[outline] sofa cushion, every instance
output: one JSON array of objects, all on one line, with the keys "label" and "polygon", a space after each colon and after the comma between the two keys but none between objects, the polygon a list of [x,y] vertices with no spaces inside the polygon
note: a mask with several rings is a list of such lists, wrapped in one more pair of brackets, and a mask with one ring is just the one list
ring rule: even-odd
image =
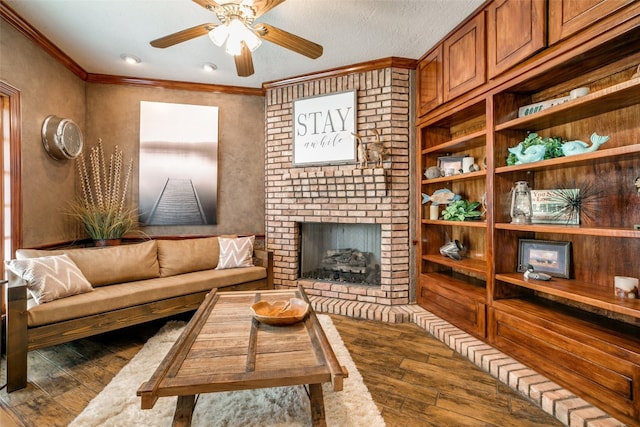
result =
[{"label": "sofa cushion", "polygon": [[76,264],[94,286],[98,286],[159,277],[159,266],[157,258],[157,244],[154,239],[146,242],[135,244],[97,248],[72,249],[65,252]]},{"label": "sofa cushion", "polygon": [[92,286],[72,260],[67,255],[48,256],[29,259],[18,259],[10,260],[5,263],[9,269],[27,282],[27,288],[37,304],[53,301],[57,299],[92,291]]},{"label": "sofa cushion", "polygon": [[208,238],[200,238],[177,240],[157,240],[158,248],[158,257],[160,272],[160,277],[165,277],[179,274],[216,268],[219,256],[219,246],[217,237],[212,237]]},{"label": "sofa cushion", "polygon": [[20,259],[62,254],[68,255],[82,272],[87,279],[94,287],[137,280],[159,277],[159,267],[157,257],[157,244],[154,239],[143,243],[96,248],[83,248],[50,250],[19,249],[16,253],[16,257]]},{"label": "sofa cushion", "polygon": [[169,277],[151,279],[100,287],[90,293],[78,295],[44,304],[29,307],[27,314],[28,327],[34,327],[102,313],[193,293],[208,291],[212,289],[254,282],[267,282],[267,269],[256,266],[248,268],[221,270],[206,270]]},{"label": "sofa cushion", "polygon": [[256,236],[249,236],[247,237],[230,238],[220,237],[219,239],[220,255],[216,269],[220,270],[224,269],[249,267],[253,266],[253,244]]}]

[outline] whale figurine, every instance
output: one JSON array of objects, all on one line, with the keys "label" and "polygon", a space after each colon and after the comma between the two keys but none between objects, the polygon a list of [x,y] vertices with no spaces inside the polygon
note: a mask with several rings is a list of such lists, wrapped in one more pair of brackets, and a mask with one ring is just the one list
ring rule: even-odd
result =
[{"label": "whale figurine", "polygon": [[592,144],[589,146],[586,142],[578,140],[569,141],[565,142],[562,146],[562,151],[565,156],[568,156],[581,154],[595,151],[603,144],[609,140],[609,136],[600,136],[595,132],[591,135],[590,140]]},{"label": "whale figurine", "polygon": [[448,204],[454,201],[461,199],[461,196],[454,193],[450,190],[446,189],[437,190],[430,196],[422,192],[422,205],[430,201],[434,205]]},{"label": "whale figurine", "polygon": [[515,163],[516,165],[526,163],[530,163],[539,161],[543,159],[545,154],[546,148],[544,145],[533,145],[528,147],[523,154],[523,145],[521,141],[517,146],[508,149],[508,151],[516,156],[517,160]]}]

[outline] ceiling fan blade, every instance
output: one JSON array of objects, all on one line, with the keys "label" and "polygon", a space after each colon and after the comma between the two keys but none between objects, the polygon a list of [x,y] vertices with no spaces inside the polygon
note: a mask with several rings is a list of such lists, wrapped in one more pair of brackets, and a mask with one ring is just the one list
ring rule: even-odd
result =
[{"label": "ceiling fan blade", "polygon": [[192,0],[196,3],[208,10],[213,11],[215,10],[215,8],[220,6],[219,4],[212,0]]},{"label": "ceiling fan blade", "polygon": [[262,38],[270,42],[274,43],[308,57],[312,59],[315,59],[321,56],[323,52],[323,47],[320,45],[270,25],[262,23],[255,24],[255,29]]},{"label": "ceiling fan blade", "polygon": [[152,41],[150,43],[153,47],[160,48],[165,48],[206,34],[217,26],[212,23],[206,23],[180,31]]},{"label": "ceiling fan blade", "polygon": [[242,77],[246,77],[250,76],[254,74],[254,70],[251,52],[244,42],[242,42],[242,47],[241,54],[234,56],[237,72],[238,76]]},{"label": "ceiling fan blade", "polygon": [[[266,13],[277,6],[286,0],[254,0],[252,1],[245,1],[244,4],[250,4],[253,9],[254,9],[256,18]],[[196,1],[198,0],[193,0]],[[201,0],[204,1],[206,0]]]}]

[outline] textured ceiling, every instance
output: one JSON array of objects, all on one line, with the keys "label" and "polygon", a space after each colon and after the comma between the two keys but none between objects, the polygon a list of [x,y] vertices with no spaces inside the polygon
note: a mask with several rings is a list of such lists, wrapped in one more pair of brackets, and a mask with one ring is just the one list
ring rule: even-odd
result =
[{"label": "textured ceiling", "polygon": [[[249,77],[237,77],[233,59],[204,36],[164,49],[153,48],[148,44],[151,40],[203,23],[219,23],[215,15],[190,0],[4,0],[8,5],[89,73],[249,87],[260,87],[263,83],[392,56],[417,59],[482,4],[484,0],[288,0],[257,19],[320,44],[325,48],[321,58],[312,60],[266,41],[253,54],[255,74]],[[133,66],[125,64],[120,57],[123,52],[141,57],[142,62]],[[206,62],[217,64],[218,69],[212,73],[205,72],[201,66]]]}]

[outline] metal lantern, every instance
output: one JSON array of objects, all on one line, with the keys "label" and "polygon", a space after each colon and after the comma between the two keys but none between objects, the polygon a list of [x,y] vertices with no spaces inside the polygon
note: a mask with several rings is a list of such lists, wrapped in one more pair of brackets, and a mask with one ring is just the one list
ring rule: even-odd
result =
[{"label": "metal lantern", "polygon": [[531,224],[532,213],[532,207],[531,192],[526,181],[517,181],[512,191],[510,215],[512,219],[511,224]]}]

